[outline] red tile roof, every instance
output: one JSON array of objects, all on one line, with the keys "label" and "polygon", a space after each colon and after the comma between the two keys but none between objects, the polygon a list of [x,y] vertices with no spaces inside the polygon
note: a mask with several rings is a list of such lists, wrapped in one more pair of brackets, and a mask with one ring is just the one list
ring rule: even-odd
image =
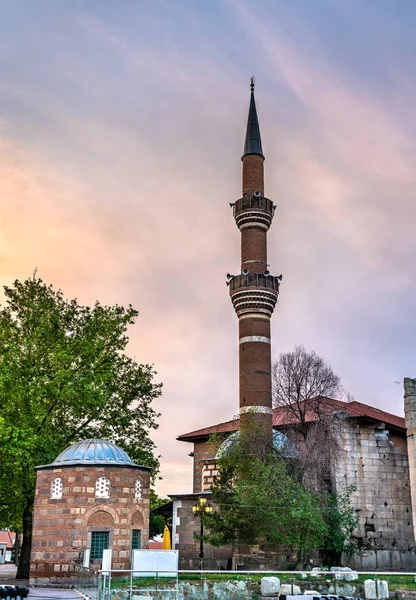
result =
[{"label": "red tile roof", "polygon": [[12,549],[15,539],[15,533],[13,532],[4,531],[0,531],[0,543],[6,543],[7,545],[7,549]]},{"label": "red tile roof", "polygon": [[[365,418],[375,421],[380,421],[384,422],[388,425],[401,429],[405,429],[405,420],[404,418],[356,401],[348,402],[341,401],[329,398],[322,398],[320,401],[320,410],[324,410],[328,412],[346,412],[349,416]],[[180,441],[187,441],[191,442],[197,439],[206,438],[215,433],[226,433],[234,431],[239,428],[239,419],[237,418],[232,420],[181,435],[177,439]],[[296,420],[293,414],[285,407],[273,408],[273,426],[277,428],[282,426],[289,425]],[[306,422],[312,422],[316,420],[316,413],[313,409],[306,412]]]}]

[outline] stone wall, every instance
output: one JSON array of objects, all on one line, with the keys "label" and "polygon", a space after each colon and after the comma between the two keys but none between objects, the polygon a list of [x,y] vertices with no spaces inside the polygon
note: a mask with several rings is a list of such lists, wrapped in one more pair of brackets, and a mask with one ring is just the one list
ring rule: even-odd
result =
[{"label": "stone wall", "polygon": [[200,493],[202,490],[202,461],[206,461],[215,457],[215,451],[210,443],[206,441],[194,442],[193,461],[193,493]]},{"label": "stone wall", "polygon": [[[110,466],[70,466],[62,468],[46,468],[37,470],[37,477],[33,519],[33,534],[30,581],[32,585],[40,585],[58,583],[64,578],[69,579],[73,577],[75,567],[82,564],[83,551],[91,545],[91,532],[96,531],[109,531],[109,544],[113,551],[113,569],[130,569],[132,529],[141,529],[141,546],[147,548],[149,525],[149,496],[150,472],[139,468]],[[103,475],[110,481],[109,498],[97,498],[95,494],[95,481]],[[57,499],[50,498],[53,481],[57,478],[62,480],[62,497]],[[136,499],[136,481],[140,478],[142,485],[142,499]]]},{"label": "stone wall", "polygon": [[348,419],[341,424],[342,451],[334,470],[335,474],[334,482],[337,493],[349,485],[354,485],[357,489],[353,496],[353,503],[357,511],[359,521],[355,536],[360,552],[346,561],[351,567],[365,570],[380,569],[409,569],[414,567],[415,556],[410,493],[409,469],[404,433],[397,431],[391,436],[383,423],[377,424],[368,424]]},{"label": "stone wall", "polygon": [[[170,496],[173,500],[173,522],[175,525],[173,533],[175,544],[174,548],[179,550],[179,569],[199,569],[199,560],[200,544],[199,539],[196,539],[194,534],[200,535],[200,517],[193,515],[192,506],[196,503],[198,496],[188,495],[190,496]],[[204,542],[204,569],[231,569],[232,552],[230,547],[216,548]],[[209,497],[206,493],[205,495],[209,500]]]},{"label": "stone wall", "polygon": [[215,479],[219,473],[218,464],[216,460],[212,459],[213,460],[201,461],[201,474],[202,488],[202,492],[210,492]]}]

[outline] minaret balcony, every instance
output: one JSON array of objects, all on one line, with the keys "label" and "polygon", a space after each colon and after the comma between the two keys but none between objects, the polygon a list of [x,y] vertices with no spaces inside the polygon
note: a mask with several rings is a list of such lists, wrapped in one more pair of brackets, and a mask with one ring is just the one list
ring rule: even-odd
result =
[{"label": "minaret balcony", "polygon": [[274,310],[277,300],[279,292],[280,278],[274,276],[254,273],[250,273],[233,276],[229,281],[229,285],[230,295],[233,305],[238,317],[244,314],[251,313],[262,313],[271,316]]},{"label": "minaret balcony", "polygon": [[271,200],[256,192],[256,193],[250,195],[248,194],[236,201],[233,205],[233,214],[237,225],[240,230],[247,227],[259,227],[268,230],[271,224],[276,206],[273,204]]}]

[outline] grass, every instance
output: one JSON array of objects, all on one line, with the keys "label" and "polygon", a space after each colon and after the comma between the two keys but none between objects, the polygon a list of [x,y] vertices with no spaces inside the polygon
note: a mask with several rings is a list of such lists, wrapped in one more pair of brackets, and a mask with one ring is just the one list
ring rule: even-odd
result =
[{"label": "grass", "polygon": [[[311,577],[309,576],[305,579],[299,578],[298,573],[288,574],[281,574],[262,572],[250,573],[250,575],[240,574],[236,570],[235,574],[215,573],[204,574],[204,580],[218,582],[225,581],[246,581],[249,579],[255,583],[260,583],[262,578],[266,576],[278,576],[282,583],[290,583],[293,578],[293,584],[303,586],[307,583],[309,588],[315,589],[314,586],[327,585],[329,580],[330,585],[334,585],[334,579],[331,572],[319,577]],[[407,575],[383,575],[378,578],[388,582],[390,592],[398,589],[409,590],[416,590],[416,583],[415,576]],[[167,577],[135,577],[132,582],[135,589],[162,587],[175,584],[175,578]],[[201,582],[201,575],[194,573],[181,573],[178,577],[180,581],[198,584]],[[130,587],[130,578],[117,578],[112,580],[111,585],[112,589],[125,589]],[[359,574],[358,580],[349,582],[340,580],[336,582],[340,587],[346,584],[355,585],[363,585],[365,580],[374,578],[374,576]]]}]

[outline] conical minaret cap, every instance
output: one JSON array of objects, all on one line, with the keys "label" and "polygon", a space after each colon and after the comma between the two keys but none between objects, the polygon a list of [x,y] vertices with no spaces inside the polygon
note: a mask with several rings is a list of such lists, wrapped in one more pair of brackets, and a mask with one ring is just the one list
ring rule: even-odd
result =
[{"label": "conical minaret cap", "polygon": [[251,93],[249,110],[244,148],[242,159],[246,156],[255,154],[260,156],[264,159],[261,140],[260,129],[257,114],[254,93],[254,77],[252,77],[250,85]]}]

